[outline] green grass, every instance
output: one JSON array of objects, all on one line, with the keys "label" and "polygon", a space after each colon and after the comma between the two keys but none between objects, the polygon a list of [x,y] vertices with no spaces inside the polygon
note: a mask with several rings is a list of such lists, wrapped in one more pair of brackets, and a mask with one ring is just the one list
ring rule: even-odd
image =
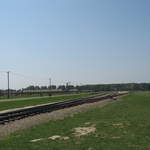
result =
[{"label": "green grass", "polygon": [[55,97],[43,98],[39,99],[23,100],[18,101],[18,100],[16,101],[0,102],[0,111],[8,109],[18,108],[23,107],[36,105],[48,103],[62,101],[72,99],[80,98],[92,95],[89,93],[81,93],[83,94],[78,94],[66,95],[60,96],[60,95]]},{"label": "green grass", "polygon": [[[35,97],[40,97],[40,95],[39,94],[36,94],[32,95],[18,95],[16,96],[10,95],[9,99],[22,98]],[[0,96],[0,99],[8,99],[8,96]],[[41,96],[49,96],[45,94],[44,94]]]},{"label": "green grass", "polygon": [[[35,126],[33,128],[26,130],[17,132],[6,137],[2,137],[0,140],[0,149],[3,150],[64,150],[150,150],[150,92],[140,92],[138,93],[131,94],[125,97],[121,100],[106,106],[102,108],[92,109],[86,112],[74,115],[73,117],[68,117],[63,120],[51,121],[47,123]],[[78,138],[73,135],[73,128],[80,127],[89,126],[84,124],[89,121],[91,124],[95,124],[96,132],[83,137]],[[55,135],[69,136],[71,139],[64,141],[57,141],[45,140],[33,143],[30,142],[30,140],[41,138],[46,138]],[[116,139],[113,137],[118,137]]]}]

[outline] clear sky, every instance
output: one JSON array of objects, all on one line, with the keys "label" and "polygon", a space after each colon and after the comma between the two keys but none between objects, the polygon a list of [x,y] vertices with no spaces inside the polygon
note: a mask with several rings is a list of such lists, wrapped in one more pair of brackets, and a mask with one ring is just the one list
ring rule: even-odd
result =
[{"label": "clear sky", "polygon": [[[138,82],[150,82],[150,0],[0,0],[0,71],[13,71],[10,75],[11,83],[11,88],[19,88],[29,85],[27,84],[48,85],[48,78],[51,77],[53,84],[62,84],[69,81],[73,84],[90,84],[113,83]],[[0,88],[6,88],[6,73],[0,72]]]}]

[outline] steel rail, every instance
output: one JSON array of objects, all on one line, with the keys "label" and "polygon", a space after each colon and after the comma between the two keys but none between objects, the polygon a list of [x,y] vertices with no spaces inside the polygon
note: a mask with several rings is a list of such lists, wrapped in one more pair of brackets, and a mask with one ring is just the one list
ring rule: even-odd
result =
[{"label": "steel rail", "polygon": [[123,95],[125,94],[120,94],[115,93],[111,94],[104,94],[93,96],[88,97],[84,98],[71,100],[60,102],[58,102],[50,104],[46,104],[37,106],[33,106],[28,108],[19,108],[19,109],[6,112],[0,113],[0,124],[4,124],[8,122],[18,120],[26,117],[31,116],[42,113],[51,112],[56,110],[63,109],[69,107],[80,105],[86,103],[92,103],[98,101],[104,100],[110,98],[112,99],[113,98],[117,96]]}]

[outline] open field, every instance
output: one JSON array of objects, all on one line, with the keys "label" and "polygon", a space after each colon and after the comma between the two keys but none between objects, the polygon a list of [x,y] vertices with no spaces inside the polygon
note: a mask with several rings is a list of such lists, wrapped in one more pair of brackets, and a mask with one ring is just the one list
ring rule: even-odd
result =
[{"label": "open field", "polygon": [[66,95],[58,96],[46,98],[37,99],[25,100],[15,101],[3,102],[5,101],[1,102],[0,103],[0,111],[8,109],[19,108],[21,107],[32,106],[36,105],[49,103],[54,102],[62,101],[72,99],[81,98],[86,97],[91,95],[91,93],[81,93],[83,94],[78,94]]},{"label": "open field", "polygon": [[[33,97],[41,96],[38,94],[34,94],[36,95],[23,95],[11,96],[9,97],[10,99],[19,98],[27,98],[30,97],[28,98]],[[0,96],[0,100],[3,99],[8,99],[8,97],[9,96]],[[46,94],[42,96],[48,96]]]},{"label": "open field", "polygon": [[[6,98],[6,100],[13,99],[26,98],[40,97],[50,96],[47,94],[41,94],[43,95],[37,94],[29,94],[27,95],[21,95],[13,96],[15,95],[10,95],[9,99],[8,98],[8,96],[0,96],[0,101],[3,100],[5,100]],[[52,94],[52,96],[60,96],[63,95],[61,96],[66,95],[75,95],[73,94]]]},{"label": "open field", "polygon": [[138,93],[131,94],[121,99],[121,100],[106,106],[102,108],[93,109],[73,116],[65,118],[64,120],[50,121],[47,123],[35,126],[32,128],[27,130],[16,132],[16,133],[6,137],[2,137],[0,140],[0,149],[7,150],[28,150],[26,149],[35,150],[47,150],[51,149],[60,150],[106,150],[150,150],[150,136],[149,132],[150,124],[150,109],[149,111],[150,103],[150,92],[140,92]]}]

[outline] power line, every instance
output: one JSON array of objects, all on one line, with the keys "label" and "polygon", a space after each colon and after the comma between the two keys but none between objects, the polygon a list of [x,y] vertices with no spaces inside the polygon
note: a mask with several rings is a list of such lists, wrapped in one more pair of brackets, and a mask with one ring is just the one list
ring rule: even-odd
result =
[{"label": "power line", "polygon": [[50,90],[52,89],[52,85],[51,82],[52,82],[51,78],[49,78],[49,82]]},{"label": "power line", "polygon": [[8,86],[8,98],[9,100],[10,95],[9,82],[9,75],[10,71],[8,71],[7,74]]},{"label": "power line", "polygon": [[[11,75],[18,76],[24,78],[27,82],[31,81],[34,82],[35,81],[36,83],[36,80],[40,80],[44,81],[42,80],[47,81],[47,79],[45,78],[38,78],[31,76],[27,76],[23,74],[17,73],[10,71],[0,71],[0,73],[7,73],[7,85],[8,97],[9,99],[10,93],[10,72],[11,74]],[[51,90],[52,86],[52,80],[53,79],[49,78],[49,84],[48,84]],[[27,79],[29,80],[26,80]]]}]

